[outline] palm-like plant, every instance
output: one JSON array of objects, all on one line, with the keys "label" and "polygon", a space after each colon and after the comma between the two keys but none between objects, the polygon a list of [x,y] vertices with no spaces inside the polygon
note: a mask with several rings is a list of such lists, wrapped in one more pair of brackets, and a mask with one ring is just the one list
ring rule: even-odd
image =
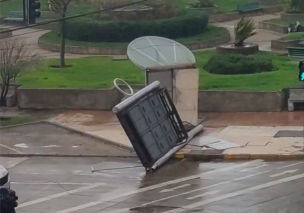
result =
[{"label": "palm-like plant", "polygon": [[244,41],[257,33],[254,21],[253,20],[253,19],[246,17],[242,17],[240,21],[236,24],[234,31],[235,35],[235,46],[236,46],[240,47],[244,45]]},{"label": "palm-like plant", "polygon": [[61,23],[60,29],[61,31],[61,42],[60,61],[60,67],[65,67],[65,19],[68,7],[72,0],[49,0],[49,9],[53,12],[59,14],[61,18],[62,19],[60,23]]}]

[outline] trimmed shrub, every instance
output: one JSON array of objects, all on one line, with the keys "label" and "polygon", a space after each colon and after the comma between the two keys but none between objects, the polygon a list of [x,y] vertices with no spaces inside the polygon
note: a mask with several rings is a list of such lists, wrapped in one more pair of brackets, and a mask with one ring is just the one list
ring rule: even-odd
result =
[{"label": "trimmed shrub", "polygon": [[242,74],[250,74],[257,73],[274,71],[275,69],[271,59],[260,55],[252,55],[248,56],[229,54],[218,54],[211,57],[211,58],[204,67],[205,70],[210,73],[215,74],[231,75]]},{"label": "trimmed shrub", "polygon": [[67,21],[66,26],[66,36],[68,39],[81,41],[102,42],[127,42],[131,41],[136,38],[144,36],[160,36],[169,38],[173,39],[178,38],[193,36],[202,33],[206,29],[208,22],[208,17],[200,15],[200,16],[187,15],[168,19],[158,20],[132,21],[127,21],[105,22],[89,19],[78,19]]}]

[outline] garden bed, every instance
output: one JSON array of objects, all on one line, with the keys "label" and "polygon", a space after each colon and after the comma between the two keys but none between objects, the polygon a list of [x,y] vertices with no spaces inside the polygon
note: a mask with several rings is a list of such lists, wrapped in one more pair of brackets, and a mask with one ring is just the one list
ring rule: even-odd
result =
[{"label": "garden bed", "polygon": [[[70,40],[66,40],[66,51],[69,53],[85,54],[106,55],[125,55],[127,46],[130,42],[83,42]],[[192,37],[176,39],[176,41],[184,44],[192,50],[207,48],[222,44],[230,41],[230,35],[227,29],[213,26],[208,26],[207,30],[203,33]],[[46,34],[39,38],[39,46],[43,49],[54,51],[60,51],[60,38],[57,33],[53,31]]]}]

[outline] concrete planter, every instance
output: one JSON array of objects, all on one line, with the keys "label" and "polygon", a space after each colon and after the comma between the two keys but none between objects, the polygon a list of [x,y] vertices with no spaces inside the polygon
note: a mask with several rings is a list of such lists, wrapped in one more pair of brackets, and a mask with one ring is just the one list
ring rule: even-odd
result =
[{"label": "concrete planter", "polygon": [[[100,47],[78,46],[74,46],[66,45],[66,53],[78,54],[99,55],[126,55],[127,47]],[[221,36],[223,37],[212,39],[213,40],[203,41],[194,42],[183,44],[186,46],[191,50],[195,50],[213,47],[222,44],[226,43],[230,41],[230,35],[228,31],[227,31],[226,35]],[[56,52],[60,52],[60,46],[61,45],[48,43],[39,38],[38,43],[40,48],[47,50]]]},{"label": "concrete planter", "polygon": [[300,14],[284,13],[281,14],[281,19],[287,22],[294,23],[297,21],[299,21],[304,20],[304,13]]},{"label": "concrete planter", "polygon": [[271,43],[271,49],[277,50],[281,50],[286,51],[287,48],[290,47],[295,47],[299,46],[299,42],[303,40],[272,40]]},{"label": "concrete planter", "polygon": [[262,29],[272,31],[283,34],[287,34],[288,32],[288,27],[283,26],[279,24],[271,23],[272,22],[262,21],[264,22],[259,22],[258,27],[260,29]]},{"label": "concrete planter", "polygon": [[[46,109],[57,110],[61,109],[108,110],[112,110],[112,107],[120,102],[123,97],[123,95],[114,88],[108,89],[97,89],[93,90],[83,89],[27,89],[20,87],[17,92],[18,102],[18,107],[22,109]],[[199,91],[199,103],[198,110],[201,112],[271,112],[282,111],[287,103],[287,99],[285,94],[283,91],[279,92],[264,92],[242,91]]]},{"label": "concrete planter", "polygon": [[217,52],[220,53],[238,54],[245,55],[251,55],[257,53],[259,50],[259,46],[256,44],[245,44],[245,46],[241,47],[233,47],[232,49],[233,44],[229,44],[225,45],[221,45],[217,47]]}]

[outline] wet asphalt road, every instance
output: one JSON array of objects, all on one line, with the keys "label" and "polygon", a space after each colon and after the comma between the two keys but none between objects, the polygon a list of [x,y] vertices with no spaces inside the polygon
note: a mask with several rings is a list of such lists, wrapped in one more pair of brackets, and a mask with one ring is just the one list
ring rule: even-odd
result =
[{"label": "wet asphalt road", "polygon": [[[199,212],[204,213],[304,213],[304,161],[266,162],[260,160],[241,162],[220,162],[214,163],[194,162],[186,160],[172,161],[154,173],[146,174],[140,163],[135,159],[76,158],[30,158],[26,159],[14,158],[0,158],[1,164],[10,167],[12,186],[19,196],[19,206],[16,213],[157,213]],[[103,170],[92,173],[91,168]],[[135,167],[126,169],[114,169],[123,167]]]}]

